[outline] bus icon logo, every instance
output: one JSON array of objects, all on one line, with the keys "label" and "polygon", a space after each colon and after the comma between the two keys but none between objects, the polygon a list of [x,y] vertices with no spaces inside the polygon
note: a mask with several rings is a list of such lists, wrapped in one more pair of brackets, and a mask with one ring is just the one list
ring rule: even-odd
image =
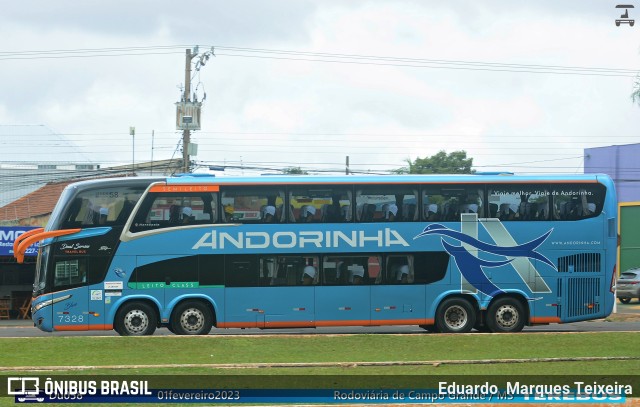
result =
[{"label": "bus icon logo", "polygon": [[620,18],[616,19],[615,23],[618,27],[622,24],[627,24],[632,27],[634,26],[635,20],[629,18],[629,14],[628,9],[633,9],[634,7],[633,5],[627,4],[625,4],[616,5],[617,10],[618,9],[625,9],[624,13],[621,14]]},{"label": "bus icon logo", "polygon": [[38,397],[40,390],[38,377],[9,377],[8,379],[7,394],[17,396],[17,402],[33,401],[42,402],[44,401],[44,397]]}]

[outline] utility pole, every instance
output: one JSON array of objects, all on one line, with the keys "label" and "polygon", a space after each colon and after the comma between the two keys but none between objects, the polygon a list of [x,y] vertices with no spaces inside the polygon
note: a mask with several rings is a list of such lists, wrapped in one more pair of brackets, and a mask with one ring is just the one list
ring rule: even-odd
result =
[{"label": "utility pole", "polygon": [[190,155],[197,155],[197,143],[191,143],[190,137],[192,130],[200,130],[201,122],[201,107],[202,103],[207,97],[205,92],[200,102],[196,95],[191,95],[191,65],[194,58],[199,57],[195,64],[195,70],[197,73],[210,57],[214,55],[214,49],[204,52],[199,55],[199,50],[197,46],[193,49],[186,49],[185,62],[184,92],[181,96],[181,101],[176,103],[176,128],[183,131],[183,164],[182,168],[184,173],[188,173],[191,171],[190,160]]},{"label": "utility pole", "polygon": [[[184,102],[190,102],[191,73],[191,61],[193,57],[191,53],[191,49],[186,49],[185,74]],[[190,134],[190,130],[186,128],[183,132],[183,173],[190,173],[190,158],[189,154]]]}]

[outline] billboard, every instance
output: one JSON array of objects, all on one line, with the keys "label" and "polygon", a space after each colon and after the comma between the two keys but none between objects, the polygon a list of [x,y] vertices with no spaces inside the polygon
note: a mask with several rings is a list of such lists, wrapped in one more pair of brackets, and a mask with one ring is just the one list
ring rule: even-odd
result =
[{"label": "billboard", "polygon": [[[18,226],[16,227],[0,227],[0,256],[13,256],[13,246],[15,239],[24,233],[37,228],[36,227]],[[36,256],[37,252],[38,244],[36,243],[27,249],[25,253],[26,256]]]}]

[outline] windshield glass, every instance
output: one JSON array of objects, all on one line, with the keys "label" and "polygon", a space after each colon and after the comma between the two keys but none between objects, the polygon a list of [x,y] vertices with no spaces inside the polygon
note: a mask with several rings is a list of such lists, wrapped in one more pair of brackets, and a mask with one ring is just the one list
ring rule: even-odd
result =
[{"label": "windshield glass", "polygon": [[55,230],[59,228],[60,220],[62,213],[68,202],[71,198],[75,191],[75,188],[72,186],[67,186],[63,191],[54,208],[45,229],[47,231]]},{"label": "windshield glass", "polygon": [[37,259],[36,268],[36,272],[33,290],[34,297],[40,295],[46,287],[47,271],[47,265],[49,256],[50,246],[40,247],[39,254]]},{"label": "windshield glass", "polygon": [[120,226],[124,225],[136,203],[144,191],[147,186],[121,186],[101,187],[78,192],[73,198],[67,194],[60,199],[71,200],[66,206],[60,219],[55,222],[59,224],[59,229],[82,228],[100,226]]}]

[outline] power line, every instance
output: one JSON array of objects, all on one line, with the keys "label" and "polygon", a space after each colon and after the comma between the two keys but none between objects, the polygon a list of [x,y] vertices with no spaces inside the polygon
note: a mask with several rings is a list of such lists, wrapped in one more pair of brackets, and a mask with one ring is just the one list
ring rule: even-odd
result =
[{"label": "power line", "polygon": [[[388,66],[439,69],[525,73],[541,74],[624,77],[637,77],[638,73],[636,69],[574,66],[509,63],[459,60],[430,59],[420,58],[314,52],[240,47],[218,46],[213,45],[213,49],[227,51],[227,53],[216,52],[216,56],[300,61],[345,64]],[[185,45],[103,48],[9,51],[0,52],[0,60],[43,59],[55,59],[134,56],[171,54],[183,53]],[[203,47],[212,47],[208,45]]]}]

